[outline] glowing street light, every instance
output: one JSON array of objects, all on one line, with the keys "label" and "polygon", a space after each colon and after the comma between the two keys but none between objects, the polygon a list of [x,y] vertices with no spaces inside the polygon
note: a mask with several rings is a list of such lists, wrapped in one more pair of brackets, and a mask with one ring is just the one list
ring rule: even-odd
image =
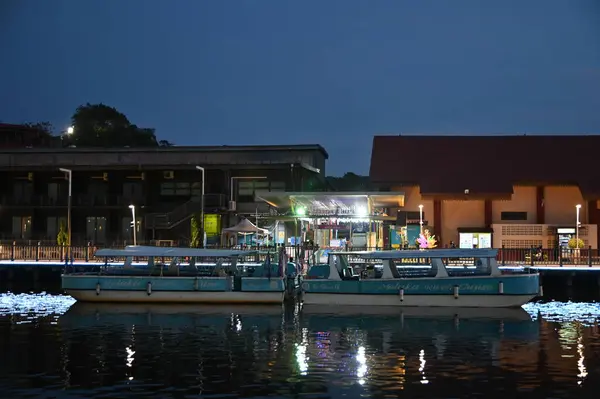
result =
[{"label": "glowing street light", "polygon": [[202,184],[201,185],[201,228],[202,236],[201,234],[202,240],[202,246],[204,249],[205,243],[205,238],[204,240],[205,235],[204,212],[204,207],[205,185],[205,171],[204,167],[203,167],[196,165],[196,169],[200,171],[201,173]]},{"label": "glowing street light", "polygon": [[136,234],[137,226],[135,212],[135,205],[131,204],[133,205],[129,205],[130,210],[131,208],[132,216],[132,220],[133,238],[133,242],[134,246],[137,245],[137,238]]},{"label": "glowing street light", "polygon": [[421,204],[417,207],[419,207],[419,213],[420,229],[420,233],[422,236],[423,232],[423,207],[425,207]]},{"label": "glowing street light", "polygon": [[67,227],[68,235],[67,244],[69,249],[68,250],[70,253],[71,241],[71,219],[72,197],[72,169],[60,168],[58,169],[62,172],[65,173],[68,179],[68,201],[67,208],[68,206],[67,213]]},{"label": "glowing street light", "polygon": [[581,204],[577,204],[576,207],[576,248],[579,249],[579,236],[580,218],[580,214]]},{"label": "glowing street light", "polygon": [[74,128],[73,126],[69,126],[67,129],[66,133],[69,135],[73,134],[74,132]]}]

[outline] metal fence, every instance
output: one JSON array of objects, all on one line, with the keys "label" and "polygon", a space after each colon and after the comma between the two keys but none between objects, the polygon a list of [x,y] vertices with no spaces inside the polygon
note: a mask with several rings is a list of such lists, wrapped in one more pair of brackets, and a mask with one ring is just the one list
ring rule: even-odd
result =
[{"label": "metal fence", "polygon": [[[499,248],[497,258],[499,265],[504,266],[520,265],[525,266],[538,266],[551,265],[562,266],[566,265],[573,266],[600,266],[600,250],[589,247],[580,249],[569,249],[561,248],[549,249],[527,248],[518,249],[510,248]],[[93,245],[67,247],[54,245],[20,245],[16,243],[10,244],[0,244],[0,261],[9,262],[61,262],[69,260],[75,262],[104,262],[106,259],[94,257],[94,253],[101,248]],[[324,254],[327,249],[310,246],[286,246],[285,251],[289,257],[296,258],[311,259],[311,263],[315,262],[315,258]],[[252,247],[248,246],[220,247],[213,246],[212,248],[259,251],[259,253],[240,258],[240,262],[263,262],[268,253],[274,254],[278,252],[278,247]],[[351,251],[374,250],[383,250],[380,248],[361,248],[353,247]],[[122,247],[112,247],[117,249]],[[135,257],[141,261],[143,259]]]}]

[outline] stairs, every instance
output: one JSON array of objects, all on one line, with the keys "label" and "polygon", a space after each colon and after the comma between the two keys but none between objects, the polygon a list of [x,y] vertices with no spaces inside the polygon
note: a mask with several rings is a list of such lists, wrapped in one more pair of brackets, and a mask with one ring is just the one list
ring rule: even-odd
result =
[{"label": "stairs", "polygon": [[[188,220],[195,214],[202,212],[202,205],[201,198],[197,198],[193,198],[187,202],[178,206],[169,212],[165,213],[153,213],[145,215],[145,227],[148,229],[171,229]],[[208,209],[220,208],[224,206],[224,196],[219,194],[210,194],[205,196],[205,210]]]}]

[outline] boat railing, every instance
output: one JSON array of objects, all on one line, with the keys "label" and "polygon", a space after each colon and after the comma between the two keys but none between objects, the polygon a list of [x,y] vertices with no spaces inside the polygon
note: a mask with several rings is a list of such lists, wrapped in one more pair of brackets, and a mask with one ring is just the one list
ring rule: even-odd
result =
[{"label": "boat railing", "polygon": [[[133,264],[147,264],[150,258],[155,258],[155,262],[160,262],[165,264],[169,264],[173,262],[173,260],[178,258],[180,264],[188,264],[192,261],[190,257],[166,257],[133,256]],[[107,263],[112,265],[123,264],[127,258],[126,256],[120,256],[116,257],[96,257],[102,263]],[[258,264],[263,262],[264,260],[252,255],[248,256],[242,256],[238,257],[237,262],[239,264]],[[218,258],[216,257],[194,257],[196,264],[214,264]]]}]

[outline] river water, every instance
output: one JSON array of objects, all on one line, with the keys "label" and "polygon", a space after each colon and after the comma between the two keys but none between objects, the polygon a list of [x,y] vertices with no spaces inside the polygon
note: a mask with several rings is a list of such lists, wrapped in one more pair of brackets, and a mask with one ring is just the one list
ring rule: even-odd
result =
[{"label": "river water", "polygon": [[396,398],[487,398],[491,397],[570,398],[595,397],[600,388],[600,335],[598,327],[600,305],[595,303],[553,302],[530,304],[520,310],[380,310],[376,312],[345,308],[302,309],[297,305],[284,308],[266,307],[144,306],[92,305],[75,303],[70,297],[43,293],[2,293],[0,297],[0,397],[5,398],[267,398]]}]

